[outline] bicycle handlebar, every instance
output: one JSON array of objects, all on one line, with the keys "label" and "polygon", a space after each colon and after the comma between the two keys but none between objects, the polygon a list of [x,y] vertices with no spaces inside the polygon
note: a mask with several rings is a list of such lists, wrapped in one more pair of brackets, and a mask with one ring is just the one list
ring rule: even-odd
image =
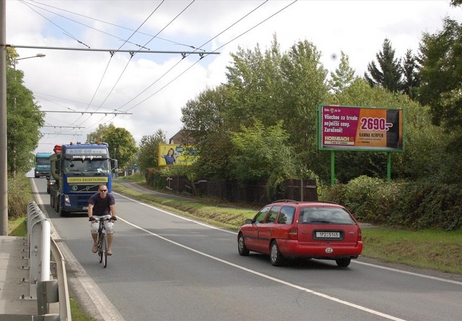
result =
[{"label": "bicycle handlebar", "polygon": [[118,217],[112,216],[109,218],[107,218],[103,217],[98,219],[92,216],[90,218],[89,216],[89,221],[116,221]]}]

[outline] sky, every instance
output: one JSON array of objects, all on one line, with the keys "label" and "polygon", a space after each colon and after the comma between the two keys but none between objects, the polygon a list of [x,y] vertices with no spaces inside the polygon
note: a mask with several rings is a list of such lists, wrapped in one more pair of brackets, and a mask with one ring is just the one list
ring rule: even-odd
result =
[{"label": "sky", "polygon": [[[236,53],[239,48],[253,50],[258,46],[264,52],[276,36],[282,53],[300,41],[310,41],[321,53],[321,63],[330,72],[334,72],[339,63],[341,52],[345,53],[357,76],[363,76],[369,62],[376,61],[376,54],[380,52],[385,38],[390,40],[397,58],[403,57],[409,48],[416,54],[423,33],[440,32],[445,16],[462,22],[462,8],[452,8],[447,0],[360,0],[356,1],[274,0],[134,0],[28,1],[6,0],[6,42],[15,48],[19,56],[15,68],[24,72],[24,84],[33,94],[37,103],[46,114],[43,135],[35,152],[52,152],[53,146],[72,142],[85,142],[88,134],[95,131],[100,124],[126,128],[139,144],[143,136],[154,135],[159,129],[166,133],[167,140],[181,129],[181,110],[189,100],[194,100],[204,91],[226,82],[226,67],[232,65],[231,53]],[[42,58],[34,56],[44,54]]]}]

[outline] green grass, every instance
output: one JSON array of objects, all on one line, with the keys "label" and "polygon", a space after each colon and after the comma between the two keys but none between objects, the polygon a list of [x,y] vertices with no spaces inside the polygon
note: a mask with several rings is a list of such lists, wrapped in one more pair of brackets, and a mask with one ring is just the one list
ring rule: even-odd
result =
[{"label": "green grass", "polygon": [[[462,230],[450,232],[432,230],[412,231],[375,227],[375,228],[362,228],[364,247],[362,256],[377,259],[383,262],[404,264],[414,267],[462,275]],[[251,218],[256,213],[256,209],[246,209],[234,208],[235,204],[222,204],[216,201],[200,199],[192,201],[184,201],[137,192],[118,184],[116,179],[114,190],[120,193],[131,197],[140,201],[145,202],[215,225],[233,230],[237,230],[246,218]],[[131,181],[131,176],[123,178]],[[143,179],[140,184],[146,187]],[[140,182],[138,177],[135,181]]]},{"label": "green grass", "polygon": [[71,312],[72,320],[75,321],[90,321],[94,320],[91,316],[87,315],[81,308],[79,304],[74,298],[70,297]]},{"label": "green grass", "polygon": [[414,231],[400,230],[395,230],[375,228],[362,229],[364,245],[363,256],[378,259],[384,262],[405,264],[413,267],[436,270],[438,271],[457,274],[462,274],[462,231],[447,232],[431,230]]},{"label": "green grass", "polygon": [[26,236],[27,234],[27,228],[26,217],[21,217],[15,219],[9,220],[8,225],[8,235],[11,236]]}]

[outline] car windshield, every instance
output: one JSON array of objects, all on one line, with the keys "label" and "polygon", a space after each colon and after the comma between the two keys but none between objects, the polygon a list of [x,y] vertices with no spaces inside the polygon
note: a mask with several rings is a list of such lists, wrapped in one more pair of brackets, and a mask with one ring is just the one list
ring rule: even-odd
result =
[{"label": "car windshield", "polygon": [[299,224],[355,224],[349,213],[341,208],[335,207],[307,207],[301,209],[299,219]]}]

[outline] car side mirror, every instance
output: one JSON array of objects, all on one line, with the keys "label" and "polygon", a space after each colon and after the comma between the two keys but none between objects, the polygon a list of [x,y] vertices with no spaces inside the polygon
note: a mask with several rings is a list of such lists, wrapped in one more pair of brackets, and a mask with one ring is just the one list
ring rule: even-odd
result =
[{"label": "car side mirror", "polygon": [[245,224],[250,224],[254,223],[252,219],[246,219],[245,222]]}]

